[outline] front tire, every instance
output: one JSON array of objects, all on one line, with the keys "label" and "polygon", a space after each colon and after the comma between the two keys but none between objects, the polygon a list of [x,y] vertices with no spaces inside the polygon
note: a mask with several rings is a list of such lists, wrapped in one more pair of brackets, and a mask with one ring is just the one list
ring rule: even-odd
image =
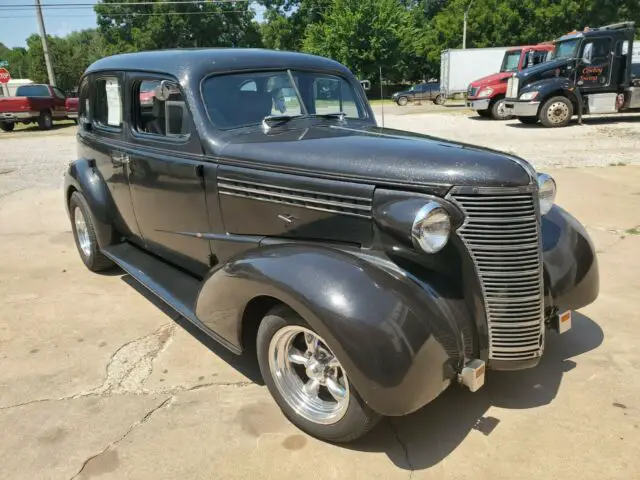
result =
[{"label": "front tire", "polygon": [[564,127],[568,125],[573,115],[573,104],[568,98],[561,96],[557,96],[551,98],[544,103],[538,114],[539,119],[544,126],[552,128]]},{"label": "front tire", "polygon": [[500,98],[492,102],[490,109],[490,113],[492,118],[496,120],[506,120],[512,117],[506,111],[505,106],[505,102],[506,104],[505,98]]},{"label": "front tire", "polygon": [[343,443],[352,441],[364,435],[381,419],[380,415],[372,411],[359,396],[348,379],[343,367],[322,338],[298,315],[287,307],[276,307],[265,316],[259,326],[256,345],[259,366],[266,385],[286,417],[299,428],[310,435],[325,441]]},{"label": "front tire", "polygon": [[53,120],[52,115],[50,111],[46,110],[46,111],[41,111],[38,119],[38,123],[39,129],[44,130],[48,130],[52,128],[53,124]]},{"label": "front tire", "polygon": [[477,110],[478,115],[483,118],[491,118],[491,112],[488,110]]},{"label": "front tire", "polygon": [[408,98],[406,96],[402,96],[397,99],[397,104],[400,106],[406,106],[408,102]]},{"label": "front tire", "polygon": [[108,258],[102,254],[99,248],[90,210],[85,198],[81,193],[76,191],[71,196],[69,203],[69,209],[73,235],[78,251],[83,262],[88,269],[94,272],[102,271],[113,267],[114,263]]},{"label": "front tire", "polygon": [[0,129],[6,132],[10,132],[14,130],[15,126],[15,123],[0,123]]}]

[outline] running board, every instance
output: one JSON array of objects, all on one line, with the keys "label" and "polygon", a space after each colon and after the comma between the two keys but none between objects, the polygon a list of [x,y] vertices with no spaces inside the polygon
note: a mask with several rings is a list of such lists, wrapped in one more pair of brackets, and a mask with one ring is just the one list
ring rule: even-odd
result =
[{"label": "running board", "polygon": [[122,243],[102,249],[102,253],[110,259],[162,301],[205,333],[235,353],[240,353],[239,349],[219,336],[196,318],[195,311],[196,302],[201,286],[200,281],[154,256],[128,243]]}]

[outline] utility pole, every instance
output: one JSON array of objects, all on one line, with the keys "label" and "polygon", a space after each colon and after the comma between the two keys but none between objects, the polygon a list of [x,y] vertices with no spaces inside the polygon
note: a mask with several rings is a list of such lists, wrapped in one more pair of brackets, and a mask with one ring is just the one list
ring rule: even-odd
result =
[{"label": "utility pole", "polygon": [[467,25],[469,11],[474,1],[475,0],[471,0],[464,13],[463,34],[463,49],[466,49]]},{"label": "utility pole", "polygon": [[55,78],[49,54],[47,37],[45,29],[43,17],[41,7],[40,0],[35,0],[36,11],[38,19],[40,34],[42,41],[45,62],[49,79],[49,83],[54,86],[56,85]]}]

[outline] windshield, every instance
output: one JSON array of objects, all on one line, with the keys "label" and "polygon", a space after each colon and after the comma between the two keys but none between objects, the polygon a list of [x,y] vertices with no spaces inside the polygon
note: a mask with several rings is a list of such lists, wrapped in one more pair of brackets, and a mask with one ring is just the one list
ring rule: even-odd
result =
[{"label": "windshield", "polygon": [[521,50],[512,51],[506,52],[504,57],[502,66],[500,72],[514,72],[518,70],[519,63],[521,54]]},{"label": "windshield", "polygon": [[567,58],[572,58],[575,56],[574,53],[578,44],[580,39],[577,38],[557,43],[556,43],[553,51],[550,55],[549,60]]},{"label": "windshield", "polygon": [[202,83],[202,95],[210,120],[220,129],[232,129],[261,123],[267,116],[298,116],[321,115],[343,113],[346,118],[363,119],[367,118],[365,106],[350,83],[344,78],[334,75],[315,72],[291,71],[263,71],[211,76]]}]

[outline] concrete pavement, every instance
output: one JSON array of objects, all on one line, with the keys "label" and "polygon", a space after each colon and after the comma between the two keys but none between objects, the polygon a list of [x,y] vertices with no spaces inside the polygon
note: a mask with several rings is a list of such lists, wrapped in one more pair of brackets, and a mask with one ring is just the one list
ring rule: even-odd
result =
[{"label": "concrete pavement", "polygon": [[562,336],[550,333],[545,356],[539,368],[521,372],[489,372],[486,386],[475,395],[455,386],[434,402],[411,416],[386,420],[362,441],[346,447],[324,444],[300,432],[283,417],[260,382],[255,362],[229,354],[147,296],[139,285],[123,274],[97,275],[86,270],[77,255],[58,188],[27,188],[4,196],[0,203],[0,450],[0,477],[13,479],[70,478],[133,478],[298,479],[302,477],[350,479],[459,478],[503,478],[628,479],[640,477],[640,458],[636,453],[640,437],[640,352],[640,234],[640,166],[554,170],[559,188],[558,202],[587,226],[598,249],[602,287],[599,300],[574,316],[573,330]]}]

